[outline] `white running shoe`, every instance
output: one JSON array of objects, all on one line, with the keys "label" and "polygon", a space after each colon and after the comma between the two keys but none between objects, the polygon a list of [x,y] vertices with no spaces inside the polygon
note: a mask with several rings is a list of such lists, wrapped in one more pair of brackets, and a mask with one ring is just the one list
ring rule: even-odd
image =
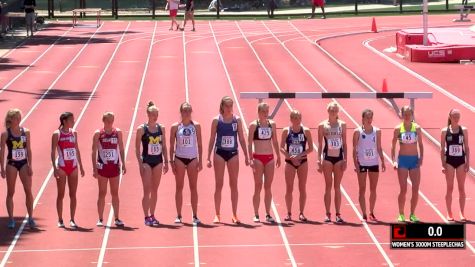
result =
[{"label": "white running shoe", "polygon": [[77,228],[78,227],[76,223],[75,224],[74,220],[70,220],[70,223],[69,224],[71,228]]},{"label": "white running shoe", "polygon": [[123,221],[122,221],[119,219],[115,219],[115,222],[114,222],[117,227],[123,227],[124,225]]},{"label": "white running shoe", "polygon": [[195,216],[194,216],[192,221],[194,225],[197,225],[201,223],[201,221]]}]

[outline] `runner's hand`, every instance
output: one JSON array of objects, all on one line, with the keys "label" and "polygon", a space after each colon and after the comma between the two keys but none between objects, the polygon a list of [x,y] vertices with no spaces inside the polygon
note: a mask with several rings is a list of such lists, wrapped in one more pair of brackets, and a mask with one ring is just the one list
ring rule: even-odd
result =
[{"label": "runner's hand", "polygon": [[61,178],[59,177],[59,173],[57,168],[54,168],[53,176],[57,179]]}]

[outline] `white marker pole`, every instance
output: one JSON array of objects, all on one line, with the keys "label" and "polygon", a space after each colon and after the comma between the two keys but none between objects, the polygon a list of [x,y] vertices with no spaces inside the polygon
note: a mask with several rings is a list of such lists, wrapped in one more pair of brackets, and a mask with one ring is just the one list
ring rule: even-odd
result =
[{"label": "white marker pole", "polygon": [[423,0],[423,8],[422,12],[423,16],[423,45],[426,46],[428,45],[428,0]]}]

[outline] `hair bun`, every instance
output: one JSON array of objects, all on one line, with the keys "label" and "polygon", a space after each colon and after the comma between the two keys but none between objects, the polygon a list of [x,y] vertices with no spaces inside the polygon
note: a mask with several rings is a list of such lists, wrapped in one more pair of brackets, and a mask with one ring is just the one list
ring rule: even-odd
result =
[{"label": "hair bun", "polygon": [[154,106],[155,106],[155,105],[153,101],[149,101],[147,105],[147,108]]}]

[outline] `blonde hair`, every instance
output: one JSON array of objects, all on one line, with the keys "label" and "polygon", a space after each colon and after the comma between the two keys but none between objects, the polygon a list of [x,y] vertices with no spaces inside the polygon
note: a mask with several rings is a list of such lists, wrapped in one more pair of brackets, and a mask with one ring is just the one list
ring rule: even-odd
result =
[{"label": "blonde hair", "polygon": [[295,109],[291,111],[290,114],[290,119],[294,118],[298,118],[301,119],[302,117],[302,116],[299,110],[295,110]]},{"label": "blonde hair", "polygon": [[115,114],[112,112],[105,112],[102,117],[102,121],[104,122],[106,118],[110,117],[113,118],[115,117]]},{"label": "blonde hair", "polygon": [[[339,104],[337,102],[333,101],[331,102],[327,105],[327,111],[330,111],[330,109],[335,108],[338,110],[339,113],[340,108]],[[337,114],[337,119],[338,121],[339,117]]]},{"label": "blonde hair", "polygon": [[159,110],[157,106],[155,105],[153,101],[149,101],[147,105],[147,109],[146,107],[147,113],[155,112],[156,111],[158,112]]},{"label": "blonde hair", "polygon": [[220,109],[219,107],[220,114],[223,114],[224,112],[224,106],[226,103],[230,103],[233,104],[233,102],[232,98],[228,96],[224,96],[221,100],[220,105]]},{"label": "blonde hair", "polygon": [[267,109],[267,110],[269,109],[269,105],[267,103],[263,102],[262,102],[258,104],[257,108],[258,112],[260,112]]},{"label": "blonde hair", "polygon": [[192,111],[192,107],[190,103],[186,102],[183,102],[180,106],[180,112],[183,112],[184,110],[188,110]]},{"label": "blonde hair", "polygon": [[5,126],[7,129],[11,127],[12,120],[15,116],[19,116],[21,117],[22,115],[20,110],[16,108],[15,108],[7,111],[5,118]]},{"label": "blonde hair", "polygon": [[403,114],[407,111],[410,111],[413,116],[413,111],[412,107],[411,107],[407,105],[406,105],[402,107],[401,110],[401,115],[405,115]]},{"label": "blonde hair", "polygon": [[334,101],[333,101],[331,102],[327,105],[327,111],[328,111],[333,108],[337,108],[339,112],[340,106],[339,108],[339,104]]}]

